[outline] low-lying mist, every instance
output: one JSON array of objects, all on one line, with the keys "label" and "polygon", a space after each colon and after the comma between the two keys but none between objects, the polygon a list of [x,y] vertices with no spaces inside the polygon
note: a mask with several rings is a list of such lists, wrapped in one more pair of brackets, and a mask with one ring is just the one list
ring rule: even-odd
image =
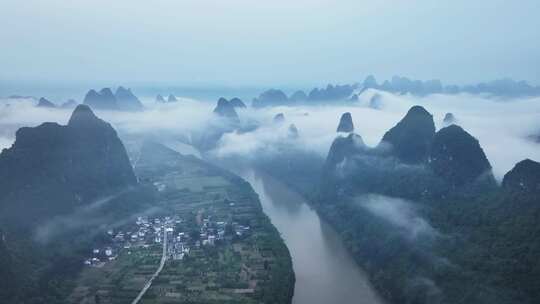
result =
[{"label": "low-lying mist", "polygon": [[405,237],[412,240],[422,237],[432,238],[438,236],[439,232],[434,229],[428,222],[428,221],[420,216],[419,212],[415,209],[416,204],[407,201],[403,199],[374,194],[368,194],[356,198],[356,203],[363,208],[372,214],[384,220],[402,231]]},{"label": "low-lying mist", "polygon": [[[525,158],[540,160],[540,151],[537,144],[528,139],[529,135],[540,133],[540,98],[534,98],[507,100],[499,100],[477,95],[431,95],[424,98],[410,95],[398,95],[372,90],[368,90],[360,95],[359,101],[346,104],[309,106],[305,105],[276,107],[257,109],[236,109],[242,122],[258,121],[259,128],[250,132],[235,132],[225,134],[210,153],[218,157],[255,157],[260,153],[273,153],[277,144],[283,143],[317,153],[324,157],[336,135],[336,129],[341,113],[351,112],[355,128],[355,132],[362,136],[366,144],[374,146],[379,142],[384,133],[398,122],[412,105],[423,105],[433,116],[438,129],[444,126],[442,121],[445,114],[449,111],[455,115],[457,123],[479,140],[493,167],[495,175],[499,179],[519,161]],[[167,104],[154,104],[147,101],[148,109],[142,112],[118,112],[96,111],[97,115],[112,124],[122,137],[144,135],[161,136],[189,143],[193,134],[201,132],[211,126],[218,126],[224,122],[211,113],[216,104],[184,98],[178,102]],[[72,110],[36,108],[29,100],[0,100],[0,148],[9,147],[14,139],[17,128],[24,126],[34,126],[46,121],[51,121],[66,124]],[[297,127],[300,137],[294,141],[289,138],[289,124],[293,124]],[[378,109],[369,108],[372,98],[375,94],[379,94]],[[283,113],[286,122],[278,123],[273,122],[273,117],[279,113]]]}]

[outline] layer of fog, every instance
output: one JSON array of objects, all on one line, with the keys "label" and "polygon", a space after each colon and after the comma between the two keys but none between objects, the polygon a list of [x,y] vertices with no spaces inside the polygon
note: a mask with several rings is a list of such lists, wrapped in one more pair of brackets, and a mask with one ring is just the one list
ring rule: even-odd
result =
[{"label": "layer of fog", "polygon": [[[262,152],[272,153],[280,142],[318,153],[325,157],[331,144],[336,135],[335,131],[341,114],[351,111],[356,133],[360,134],[368,145],[376,145],[385,132],[397,123],[412,105],[420,104],[433,114],[437,128],[441,128],[444,115],[448,112],[454,113],[458,123],[479,140],[494,169],[494,173],[499,179],[519,161],[525,158],[540,160],[540,148],[526,137],[540,132],[540,98],[535,98],[505,101],[494,100],[486,97],[467,95],[434,95],[423,97],[405,95],[399,96],[388,93],[369,90],[361,95],[358,102],[333,106],[309,106],[277,107],[261,109],[236,109],[242,121],[258,121],[261,125],[256,131],[243,133],[238,132],[225,134],[211,153],[216,156],[230,156],[253,157]],[[190,143],[192,134],[223,123],[211,113],[216,103],[204,102],[183,98],[178,103],[157,105],[149,101],[144,102],[150,106],[146,111],[138,113],[125,113],[96,111],[97,115],[111,123],[123,137],[150,135]],[[0,148],[7,148],[13,142],[16,129],[22,126],[35,126],[45,121],[52,121],[64,124],[68,121],[71,110],[46,109],[34,107],[30,101],[9,101],[10,106],[5,106],[7,100],[0,101]],[[375,94],[381,94],[381,110],[376,110],[368,107],[371,97]],[[295,124],[299,131],[300,136],[298,140],[290,140],[288,128],[291,123]],[[271,122],[276,113],[285,113],[285,123],[279,124]]]},{"label": "layer of fog", "polygon": [[[349,106],[314,106],[280,107],[255,111],[249,111],[245,114],[266,123],[254,133],[238,134],[228,134],[222,138],[217,155],[238,154],[244,156],[254,156],[261,149],[271,149],[279,142],[287,138],[287,126],[293,122],[298,128],[300,135],[297,145],[325,156],[336,135],[335,131],[341,114],[351,111],[356,133],[360,134],[367,145],[377,145],[385,132],[396,124],[405,114],[410,107],[417,104],[424,106],[433,115],[437,129],[444,127],[442,120],[446,113],[451,112],[456,116],[458,124],[478,139],[493,167],[494,174],[499,179],[519,161],[528,158],[540,161],[540,148],[528,138],[532,134],[540,134],[540,98],[534,98],[506,101],[494,100],[486,97],[469,95],[433,95],[425,97],[418,97],[409,95],[399,96],[388,93],[370,90],[361,94],[359,102]],[[369,101],[374,94],[380,94],[382,109],[378,110],[369,108]],[[270,119],[277,113],[285,113],[286,123],[280,125],[272,124]]]},{"label": "layer of fog", "polygon": [[[405,239],[409,241],[409,245],[414,247],[416,252],[420,253],[416,258],[427,266],[434,269],[445,269],[452,268],[458,272],[459,267],[446,258],[438,255],[431,249],[435,241],[440,240],[444,242],[447,237],[429,224],[428,220],[422,217],[419,205],[413,202],[398,198],[375,194],[367,194],[356,197],[354,203],[359,207],[385,222],[394,231],[398,233]],[[410,289],[416,290],[420,289],[424,291],[427,303],[438,303],[443,292],[440,287],[436,284],[433,278],[419,274],[407,280],[406,283]]]},{"label": "layer of fog", "polygon": [[438,236],[439,233],[423,218],[420,215],[414,204],[403,199],[374,194],[369,194],[357,197],[356,200],[360,207],[365,209],[372,214],[384,220],[397,228],[409,239],[414,240],[420,237],[425,237],[432,238]]},{"label": "layer of fog", "polygon": [[[126,192],[130,191],[130,189],[126,189],[115,194],[97,199],[87,205],[78,207],[70,213],[53,217],[40,225],[34,232],[33,239],[43,244],[54,240],[61,236],[86,229],[85,234],[92,237],[110,229],[116,229],[134,221],[138,216],[150,216],[158,214],[164,211],[161,207],[155,206],[147,206],[132,214],[121,216],[117,214],[110,214],[104,211],[114,207],[115,199]],[[87,228],[91,228],[90,232]]]}]

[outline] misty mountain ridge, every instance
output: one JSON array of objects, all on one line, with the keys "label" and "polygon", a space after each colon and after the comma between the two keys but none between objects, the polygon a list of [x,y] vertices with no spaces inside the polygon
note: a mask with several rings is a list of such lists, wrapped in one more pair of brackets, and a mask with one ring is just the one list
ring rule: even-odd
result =
[{"label": "misty mountain ridge", "polygon": [[[352,133],[346,137],[338,136],[332,144],[327,157],[323,179],[328,192],[334,194],[344,190],[349,191],[380,192],[384,194],[414,198],[426,196],[444,196],[455,193],[455,189],[477,188],[479,182],[483,188],[490,189],[496,186],[489,162],[477,140],[457,125],[451,125],[436,132],[432,115],[420,106],[414,106],[407,113],[393,128],[386,132],[377,146],[369,147],[364,143],[360,135]],[[391,186],[397,183],[401,185],[398,187]]]},{"label": "misty mountain ridge", "polygon": [[[38,108],[59,109],[74,109],[77,105],[78,103],[73,99],[69,99],[65,102],[59,105],[56,104],[44,97],[41,97],[38,101],[38,102],[35,106]],[[19,97],[14,98],[17,99],[25,99],[27,98]]]},{"label": "misty mountain ridge", "polygon": [[[0,208],[2,216],[10,220],[18,219],[24,222],[35,222],[42,218],[65,213],[106,193],[117,191],[136,184],[136,180],[124,147],[111,125],[96,117],[87,105],[79,105],[73,112],[68,124],[64,126],[54,123],[45,123],[33,128],[23,127],[17,131],[15,141],[11,148],[4,149],[0,155],[0,174],[5,182],[0,185]],[[42,205],[41,200],[49,197],[52,204]]]},{"label": "misty mountain ridge", "polygon": [[[278,89],[272,89],[262,92],[259,97],[254,99],[252,105],[256,107],[281,106],[286,105],[291,106],[305,104],[318,104],[330,102],[355,102],[363,92],[369,89],[374,89],[399,95],[408,94],[421,97],[433,94],[447,94],[452,95],[464,93],[475,95],[485,95],[489,97],[514,98],[536,96],[540,96],[540,86],[533,86],[524,81],[517,81],[507,78],[470,85],[445,85],[438,79],[424,81],[420,80],[413,80],[406,77],[397,76],[393,76],[391,80],[386,80],[380,85],[372,74],[362,82],[352,84],[336,85],[329,84],[324,88],[314,88],[307,94],[301,90],[296,91],[289,97],[282,91]],[[370,107],[378,110],[381,106],[379,100],[374,96],[370,103]]]},{"label": "misty mountain ridge", "polygon": [[282,91],[277,89],[270,89],[263,92],[258,97],[253,99],[252,106],[256,108],[272,106],[290,105],[290,101],[286,94]]},{"label": "misty mountain ridge", "polygon": [[238,97],[234,97],[229,101],[234,108],[246,108],[246,106],[244,102],[239,98]]},{"label": "misty mountain ridge", "polygon": [[[201,151],[208,151],[214,149],[221,138],[225,133],[250,131],[257,128],[259,124],[251,125],[252,124],[243,125],[238,114],[235,109],[235,105],[230,101],[223,97],[220,97],[217,102],[213,112],[215,115],[213,120],[209,126],[206,129],[197,131],[191,134],[191,144]],[[234,103],[241,108],[241,106],[238,102],[239,99]]]},{"label": "misty mountain ridge", "polygon": [[351,133],[347,136],[340,136],[336,137],[331,146],[329,150],[325,165],[328,170],[334,171],[336,166],[344,161],[347,157],[351,157],[358,154],[362,154],[368,152],[369,148],[364,142],[361,136],[355,133]]},{"label": "misty mountain ridge", "polygon": [[66,109],[73,109],[79,104],[73,99],[69,99],[61,105],[61,108]]},{"label": "misty mountain ridge", "polygon": [[117,88],[117,89],[114,95],[117,101],[117,105],[119,110],[128,111],[140,111],[144,109],[144,108],[140,100],[132,93],[131,89],[127,89],[121,86]]},{"label": "misty mountain ridge", "polygon": [[127,89],[121,86],[119,86],[114,94],[110,88],[103,88],[98,92],[92,89],[84,96],[83,104],[87,105],[96,110],[132,111],[140,111],[144,109],[143,105],[137,97],[132,93],[131,89]]},{"label": "misty mountain ridge", "polygon": [[329,84],[326,88],[314,88],[307,94],[301,90],[295,91],[289,98],[282,90],[276,89],[272,89],[262,92],[258,97],[253,99],[252,106],[256,108],[275,106],[290,106],[306,104],[322,104],[330,101],[349,100],[353,93],[359,87],[356,85],[333,85]]},{"label": "misty mountain ridge", "polygon": [[95,109],[104,110],[117,110],[118,106],[117,101],[110,88],[104,88],[98,92],[92,89],[84,96],[83,104],[87,105]]},{"label": "misty mountain ridge", "polygon": [[47,99],[43,97],[42,96],[39,100],[37,105],[35,106],[42,108],[56,108],[57,106],[53,103]]},{"label": "misty mountain ridge", "polygon": [[410,94],[420,96],[424,96],[432,94],[457,94],[461,93],[476,94],[484,94],[496,97],[506,97],[511,98],[515,97],[540,96],[540,86],[533,86],[524,81],[518,81],[508,78],[501,79],[475,84],[459,86],[457,85],[443,85],[441,81],[437,79],[425,81],[417,80],[412,80],[406,77],[395,76],[390,80],[386,80],[381,84],[377,83],[375,77],[371,75],[365,79],[361,85],[363,90],[371,88],[398,94]]},{"label": "misty mountain ridge", "polygon": [[239,120],[239,117],[235,109],[235,106],[230,102],[226,99],[222,97],[218,101],[216,106],[212,113],[214,113],[221,117],[223,117],[235,121]]}]

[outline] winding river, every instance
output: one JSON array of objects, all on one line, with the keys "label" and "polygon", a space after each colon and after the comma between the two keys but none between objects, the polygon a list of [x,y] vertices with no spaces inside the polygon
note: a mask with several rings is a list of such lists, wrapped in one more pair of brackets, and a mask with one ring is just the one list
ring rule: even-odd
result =
[{"label": "winding river", "polygon": [[281,234],[291,254],[296,278],[295,292],[292,304],[316,304],[341,303],[352,304],[357,303],[364,304],[383,303],[370,285],[364,273],[344,247],[340,238],[330,226],[320,219],[316,212],[312,210],[301,196],[270,176],[250,169],[239,173],[244,179],[250,183],[259,196],[264,211],[270,218]]}]

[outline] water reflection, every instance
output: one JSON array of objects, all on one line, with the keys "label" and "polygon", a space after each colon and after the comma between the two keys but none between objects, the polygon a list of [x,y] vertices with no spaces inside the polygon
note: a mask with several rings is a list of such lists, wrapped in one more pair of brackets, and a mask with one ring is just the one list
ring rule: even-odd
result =
[{"label": "water reflection", "polygon": [[251,184],[254,189],[259,195],[264,211],[270,218],[281,234],[291,252],[296,279],[295,294],[293,300],[293,304],[364,303],[383,303],[379,299],[367,280],[365,275],[345,249],[337,233],[328,225],[319,219],[318,215],[308,206],[302,197],[278,181],[262,173],[251,170],[246,170],[239,174]]}]

